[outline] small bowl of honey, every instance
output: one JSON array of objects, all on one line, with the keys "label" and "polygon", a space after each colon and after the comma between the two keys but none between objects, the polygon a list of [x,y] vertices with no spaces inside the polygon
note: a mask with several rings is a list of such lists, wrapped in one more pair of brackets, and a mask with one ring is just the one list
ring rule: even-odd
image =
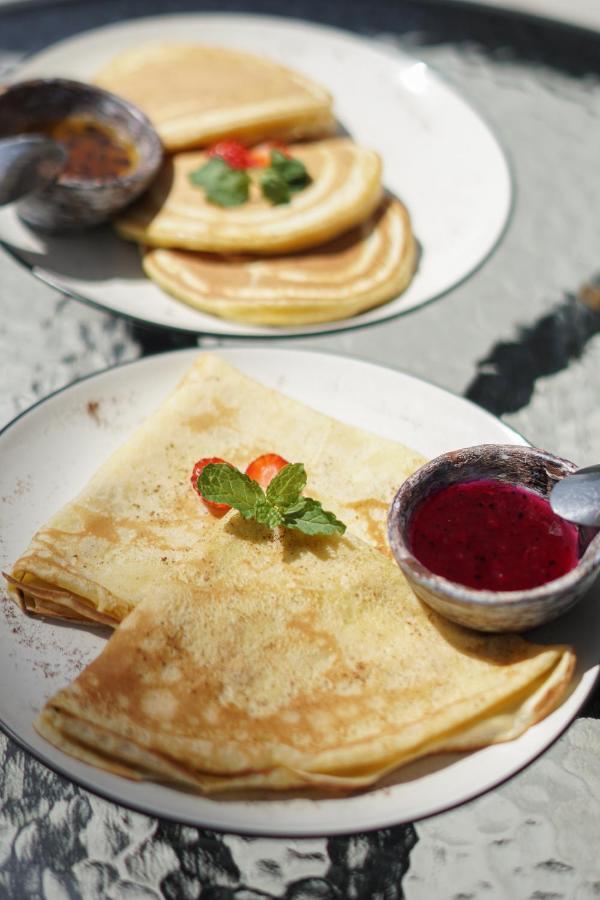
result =
[{"label": "small bowl of honey", "polygon": [[27,224],[47,232],[66,232],[99,225],[109,219],[143,192],[157,173],[163,154],[162,144],[150,121],[137,107],[118,96],[89,84],[57,78],[22,81],[9,86],[0,96],[0,138],[22,135],[39,135],[57,142],[65,151],[65,165],[52,182],[18,200],[17,213]]}]

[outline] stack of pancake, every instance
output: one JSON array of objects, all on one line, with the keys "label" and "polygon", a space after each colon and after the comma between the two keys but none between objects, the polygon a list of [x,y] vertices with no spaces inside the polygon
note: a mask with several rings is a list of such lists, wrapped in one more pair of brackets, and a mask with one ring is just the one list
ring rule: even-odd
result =
[{"label": "stack of pancake", "polygon": [[[119,235],[142,245],[144,272],[167,292],[200,310],[232,320],[269,325],[292,325],[323,322],[348,317],[397,296],[410,283],[416,264],[416,248],[407,211],[400,201],[383,191],[381,161],[375,151],[358,146],[349,138],[332,134],[335,124],[329,92],[305,77],[261,57],[234,50],[179,44],[154,44],[126,51],[110,62],[96,77],[96,83],[134,102],[147,113],[161,137],[167,154],[163,169],[146,195],[115,222]],[[208,200],[203,190],[191,183],[188,175],[208,162],[208,148],[221,139],[236,139],[249,146],[272,140],[287,141],[287,152],[305,165],[311,183],[285,203],[273,205],[253,183],[248,201],[238,206],[221,207]]]},{"label": "stack of pancake", "polygon": [[[517,736],[561,702],[573,672],[574,655],[567,646],[538,646],[516,636],[479,634],[445,621],[419,602],[390,556],[385,539],[386,510],[397,486],[422,460],[404,446],[338,422],[242,375],[218,357],[203,354],[168,399],[98,471],[81,493],[41,528],[12,570],[11,587],[22,606],[35,615],[109,624],[116,629],[100,656],[45,704],[35,726],[53,744],[81,760],[130,778],[156,780],[209,792],[314,787],[333,793],[366,787],[404,763],[433,752],[478,747]],[[210,514],[192,489],[188,476],[197,457],[217,454],[243,468],[252,457],[271,449],[307,466],[307,495],[319,498],[349,526],[344,536],[309,536],[296,531],[273,532],[233,511],[219,519]]]}]

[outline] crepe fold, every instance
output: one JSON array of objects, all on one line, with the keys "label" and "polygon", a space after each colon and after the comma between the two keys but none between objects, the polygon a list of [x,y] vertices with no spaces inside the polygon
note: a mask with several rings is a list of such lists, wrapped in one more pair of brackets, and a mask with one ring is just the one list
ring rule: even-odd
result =
[{"label": "crepe fold", "polygon": [[186,589],[194,586],[202,573],[207,540],[221,521],[209,514],[192,489],[189,478],[195,461],[206,456],[223,458],[242,469],[261,453],[276,452],[291,462],[304,462],[308,476],[307,494],[323,501],[352,531],[384,553],[389,553],[386,540],[386,513],[398,485],[424,461],[420,456],[402,445],[332,419],[279,392],[263,386],[214,355],[202,354],[158,410],[104,463],[79,494],[38,531],[10,574],[12,593],[29,612],[52,617],[97,621],[115,627],[136,605],[178,584]]},{"label": "crepe fold", "polygon": [[394,563],[356,537],[308,537],[297,532],[274,533],[231,512],[213,533],[194,587],[180,582],[176,573],[122,623],[100,656],[72,684],[51,699],[35,724],[39,731],[57,746],[78,758],[122,775],[184,785],[207,792],[314,787],[324,791],[345,791],[368,786],[401,765],[432,752],[474,748],[515,737],[561,702],[572,671],[575,656],[564,646],[538,646],[515,636],[478,634],[445,621],[418,601]]},{"label": "crepe fold", "polygon": [[209,157],[205,151],[179,153],[166,160],[157,177],[140,200],[127,208],[115,221],[115,227],[120,237],[153,247],[174,248],[221,253],[251,253],[268,255],[292,252],[319,245],[353,228],[374,213],[382,198],[381,162],[377,152],[359,146],[348,138],[336,137],[329,139],[290,145],[289,150],[293,158],[304,164],[312,182],[304,189],[293,194],[290,202],[273,205],[263,196],[258,184],[252,184],[248,201],[238,206],[224,208],[209,201],[204,190],[190,182],[190,175],[207,163]]},{"label": "crepe fold", "polygon": [[152,121],[167,150],[172,151],[201,146],[224,137],[235,137],[251,143],[274,138],[289,140],[318,136],[331,131],[335,124],[332,112],[332,99],[328,91],[310,79],[263,57],[230,48],[163,42],[146,44],[123,51],[112,59],[95,77],[95,83],[126,98],[140,107]]},{"label": "crepe fold", "polygon": [[415,270],[417,250],[406,208],[397,200],[388,196],[374,215],[351,231],[322,246],[299,254],[266,258],[236,255],[223,256],[171,249],[147,249],[142,258],[145,273],[168,293],[198,309],[230,320],[272,325],[292,325],[329,321],[351,316],[387,301],[401,293],[409,283]]}]

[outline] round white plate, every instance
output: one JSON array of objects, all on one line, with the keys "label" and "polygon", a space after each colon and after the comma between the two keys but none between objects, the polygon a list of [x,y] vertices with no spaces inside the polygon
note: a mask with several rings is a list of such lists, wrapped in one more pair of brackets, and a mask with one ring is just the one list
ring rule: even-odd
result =
[{"label": "round white plate", "polygon": [[87,81],[109,59],[124,48],[148,41],[176,40],[234,47],[266,55],[306,74],[331,89],[339,121],[359,143],[375,148],[383,157],[385,185],[407,203],[421,248],[420,267],[406,293],[382,306],[339,322],[289,328],[262,327],[229,322],[197,311],[169,297],[143,276],[136,247],[117,238],[108,228],[78,237],[44,238],[20,223],[12,206],[0,210],[0,240],[42,280],[81,299],[139,321],[199,333],[228,336],[279,336],[332,332],[388,319],[410,310],[446,292],[472,272],[492,250],[505,227],[511,204],[511,181],[506,160],[493,134],[476,112],[427,65],[406,54],[332,28],[292,20],[258,16],[197,14],[163,16],[111,25],[67,39],[30,58],[17,72],[16,78],[63,76]]},{"label": "round white plate", "polygon": [[[467,754],[432,757],[399,770],[386,785],[352,797],[314,800],[302,797],[250,801],[217,800],[149,783],[134,783],[76,761],[48,744],[34,730],[31,723],[47,698],[75,677],[82,667],[98,655],[107,637],[91,629],[54,624],[26,617],[10,599],[0,603],[0,722],[5,730],[46,764],[101,795],[151,814],[226,831],[295,836],[354,832],[422,818],[460,803],[498,784],[540,754],[568,725],[592,689],[597,673],[600,597],[585,600],[555,625],[535,634],[542,639],[574,643],[579,657],[573,692],[556,711],[514,741]],[[81,489],[101,463],[171,390],[198,352],[188,350],[153,357],[88,378],[38,404],[12,423],[0,436],[0,495],[3,499],[4,523],[1,536],[0,563],[4,572],[25,548],[34,530]],[[410,445],[427,456],[479,442],[525,443],[515,432],[473,404],[408,375],[354,359],[311,352],[263,348],[220,350],[220,355],[251,376],[337,418]]]}]

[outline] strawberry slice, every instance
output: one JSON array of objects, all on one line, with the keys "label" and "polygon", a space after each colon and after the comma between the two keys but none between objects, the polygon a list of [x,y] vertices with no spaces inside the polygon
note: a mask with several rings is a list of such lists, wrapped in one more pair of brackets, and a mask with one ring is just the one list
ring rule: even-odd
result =
[{"label": "strawberry slice", "polygon": [[217,517],[222,517],[227,511],[231,509],[230,505],[222,503],[216,503],[205,499],[198,488],[198,479],[204,469],[208,464],[215,463],[227,463],[222,458],[214,457],[207,457],[197,461],[194,465],[191,477],[191,482],[194,489],[198,494],[200,498],[210,512]]},{"label": "strawberry slice", "polygon": [[231,168],[239,170],[245,170],[253,165],[251,155],[247,148],[239,141],[234,139],[225,139],[216,143],[209,149],[208,154],[211,158],[218,157],[228,164]]},{"label": "strawberry slice", "polygon": [[250,165],[255,168],[268,168],[271,164],[271,154],[273,150],[277,150],[287,157],[291,158],[288,148],[283,142],[274,140],[274,141],[265,142],[258,145],[248,152],[250,160]]},{"label": "strawberry slice", "polygon": [[245,470],[245,474],[257,482],[265,490],[272,480],[279,471],[288,464],[288,461],[279,455],[274,453],[268,453],[260,456],[253,460]]}]

